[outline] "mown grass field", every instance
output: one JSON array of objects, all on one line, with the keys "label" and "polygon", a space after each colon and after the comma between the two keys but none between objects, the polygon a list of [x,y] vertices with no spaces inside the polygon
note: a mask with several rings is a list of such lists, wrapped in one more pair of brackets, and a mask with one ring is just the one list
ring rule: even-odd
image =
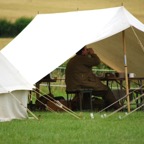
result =
[{"label": "mown grass field", "polygon": [[122,4],[132,13],[138,18],[144,22],[144,16],[143,18],[144,10],[143,12],[144,6],[144,1],[142,0],[19,0],[9,0],[3,1],[5,0],[0,0],[0,17],[7,18],[11,20],[14,20],[22,16],[30,17],[34,17],[37,13],[47,13],[60,12],[73,11],[80,10],[95,9],[112,7],[121,6]]},{"label": "mown grass field", "polygon": [[[16,144],[14,143],[22,144],[143,144],[143,140],[144,130],[143,131],[144,123],[144,112],[137,112],[130,115],[121,120],[117,117],[124,115],[124,113],[117,113],[110,117],[106,118],[101,118],[100,114],[94,113],[95,118],[93,119],[90,118],[90,112],[85,112],[81,113],[83,117],[79,120],[72,116],[67,113],[59,113],[39,112],[35,112],[36,116],[41,115],[40,120],[15,120],[8,122],[0,123],[0,139],[1,137],[0,144]],[[79,115],[80,113],[76,113]]]}]

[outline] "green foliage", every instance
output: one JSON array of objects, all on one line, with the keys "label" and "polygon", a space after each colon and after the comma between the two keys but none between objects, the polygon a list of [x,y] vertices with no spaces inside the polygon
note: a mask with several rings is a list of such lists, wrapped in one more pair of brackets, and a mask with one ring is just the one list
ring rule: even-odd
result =
[{"label": "green foliage", "polygon": [[23,17],[18,19],[13,23],[5,19],[0,19],[0,37],[4,38],[5,37],[14,37],[18,35],[27,25],[31,22],[32,18],[27,18]]},{"label": "green foliage", "polygon": [[13,34],[11,33],[13,30],[13,24],[11,22],[4,19],[1,19],[0,22],[0,37],[11,37],[9,36]]},{"label": "green foliage", "polygon": [[17,19],[14,24],[16,32],[16,34],[20,33],[31,21],[33,19],[29,18],[22,17],[22,18]]}]

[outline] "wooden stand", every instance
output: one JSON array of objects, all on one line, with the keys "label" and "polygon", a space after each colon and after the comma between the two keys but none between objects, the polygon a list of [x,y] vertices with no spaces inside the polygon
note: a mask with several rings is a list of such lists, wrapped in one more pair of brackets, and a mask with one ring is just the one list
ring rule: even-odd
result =
[{"label": "wooden stand", "polygon": [[36,98],[39,98],[39,94],[40,84],[44,82],[48,84],[49,95],[50,93],[51,95],[51,90],[50,83],[52,82],[56,82],[56,79],[51,78],[50,74],[47,75],[39,81],[36,83],[36,89],[37,93],[36,94]]}]

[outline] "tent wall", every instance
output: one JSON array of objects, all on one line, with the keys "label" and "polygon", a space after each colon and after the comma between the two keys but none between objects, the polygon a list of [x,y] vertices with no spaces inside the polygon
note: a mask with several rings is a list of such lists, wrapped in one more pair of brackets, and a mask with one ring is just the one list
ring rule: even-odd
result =
[{"label": "tent wall", "polygon": [[[11,93],[0,94],[0,121],[8,121],[14,119],[21,119],[26,118],[28,117],[27,110],[25,107],[27,107],[28,97],[27,98],[29,91],[26,91],[22,90],[24,91],[18,90],[20,91],[14,91],[10,94]],[[18,101],[16,100],[17,98],[18,100]]]},{"label": "tent wall", "polygon": [[33,90],[31,89],[35,87],[34,86],[27,82],[17,69],[13,66],[9,60],[1,53],[0,54],[0,93],[7,93],[7,91],[22,90]]}]

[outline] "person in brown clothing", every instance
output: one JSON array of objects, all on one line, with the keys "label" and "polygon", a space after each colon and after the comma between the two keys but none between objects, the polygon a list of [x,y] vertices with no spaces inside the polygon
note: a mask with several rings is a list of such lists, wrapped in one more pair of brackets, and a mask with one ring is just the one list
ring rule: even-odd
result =
[{"label": "person in brown clothing", "polygon": [[[108,86],[103,84],[97,76],[93,73],[92,68],[94,66],[96,66],[100,64],[100,60],[99,58],[94,52],[92,48],[88,48],[85,46],[77,52],[75,56],[68,61],[66,68],[65,76],[66,90],[68,91],[77,90],[83,88],[89,88],[93,89],[92,94],[93,95],[97,96],[98,92],[100,92],[100,93],[105,91],[105,95],[102,95],[103,101],[104,99],[105,106],[107,106],[115,102],[117,100]],[[120,107],[119,103],[117,103],[112,106],[116,109]]]}]

